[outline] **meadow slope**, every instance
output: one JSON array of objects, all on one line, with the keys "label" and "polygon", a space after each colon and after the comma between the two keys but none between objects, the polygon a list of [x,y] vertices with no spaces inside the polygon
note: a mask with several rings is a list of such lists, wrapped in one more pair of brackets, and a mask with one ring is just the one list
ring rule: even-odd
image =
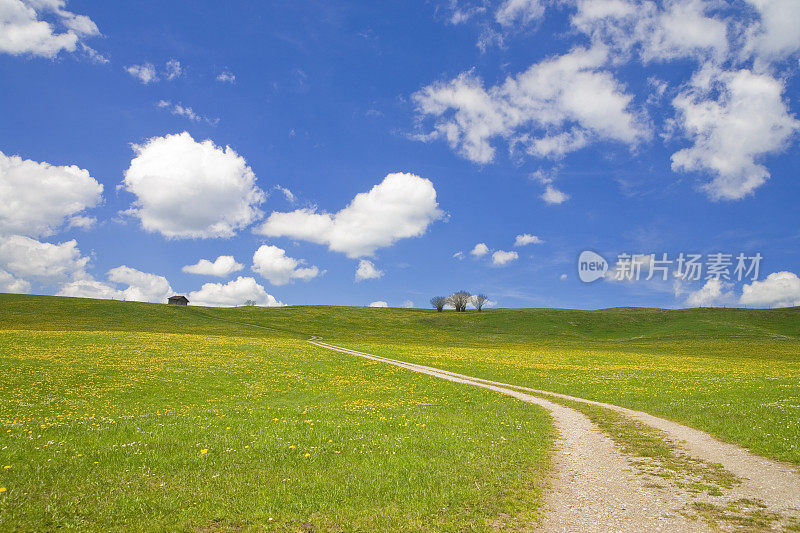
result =
[{"label": "meadow slope", "polygon": [[[192,386],[190,396],[221,402],[225,413],[253,405],[253,396],[241,396],[252,383],[268,380],[262,369],[284,359],[316,378],[295,391],[287,385],[285,373],[281,386],[293,391],[294,408],[336,404],[330,397],[314,403],[307,398],[329,387],[334,375],[362,375],[364,363],[329,355],[315,360],[301,341],[314,334],[336,344],[410,362],[429,365],[469,375],[606,402],[643,411],[692,426],[765,456],[800,463],[800,310],[694,309],[690,310],[614,309],[595,311],[528,309],[458,313],[415,310],[310,306],[306,307],[217,309],[32,296],[0,295],[0,329],[3,333],[4,391],[63,390],[68,384],[52,377],[65,368],[78,368],[96,353],[105,351],[104,361],[138,350],[137,341],[160,342],[162,347],[136,356],[134,361],[175,357],[169,372],[186,373],[180,386],[158,374],[156,393],[137,385],[140,400],[158,398],[175,408],[174,398],[195,378],[198,384],[213,384],[214,397],[206,394],[206,386]],[[452,417],[475,418],[460,436],[482,431],[476,421],[497,409],[501,420],[506,409],[523,437],[515,441],[520,454],[531,454],[520,478],[514,478],[496,454],[498,483],[510,482],[509,502],[525,501],[535,512],[541,489],[541,471],[551,429],[543,413],[529,406],[522,412],[490,395],[428,384],[438,389],[439,402],[416,400],[417,404],[449,405]],[[479,512],[482,493],[455,496],[456,509],[472,509],[455,517],[439,517],[435,529],[454,524],[484,527],[499,516],[523,522],[535,519],[514,503]],[[385,386],[364,377],[334,388],[345,404],[365,395],[362,383],[371,382],[370,393],[400,400],[420,378],[392,373]],[[309,516],[331,527],[349,514],[313,515],[318,499],[284,516],[284,523],[300,523]],[[442,473],[460,463],[470,446],[459,449],[451,439],[442,435],[438,447],[455,446],[453,462],[441,464]],[[433,499],[418,509],[419,524],[429,520],[440,500]],[[360,427],[365,440],[381,438],[383,427]],[[269,411],[282,396],[263,392],[258,398]],[[23,397],[4,403],[4,419],[8,410],[22,412]],[[106,402],[123,375],[116,375],[101,396]],[[196,429],[189,423],[182,431],[196,447],[206,445],[189,437]],[[27,414],[26,424],[40,420],[45,411]],[[225,351],[197,352],[207,342]],[[428,456],[410,453],[408,460],[424,463]],[[123,374],[126,383],[144,368]],[[463,414],[456,405],[470,394]],[[472,476],[492,476],[477,466]],[[334,408],[329,423],[345,412]],[[131,405],[128,397],[110,405]],[[93,404],[85,390],[80,402]],[[236,369],[250,361],[244,376]],[[405,496],[386,491],[392,501]],[[381,523],[361,519],[366,528]],[[184,523],[198,524],[203,520],[186,518]],[[62,355],[44,364],[60,348]],[[249,514],[256,522],[267,515]]]},{"label": "meadow slope", "polygon": [[[538,521],[552,432],[551,423],[543,410],[488,391],[469,388],[343,355],[337,356],[289,336],[234,326],[164,306],[2,296],[0,312],[0,530],[158,531],[325,530],[372,531],[380,530],[439,531],[526,529]],[[31,324],[32,309],[44,301],[53,305]],[[104,321],[101,325],[85,319],[89,314]]]}]

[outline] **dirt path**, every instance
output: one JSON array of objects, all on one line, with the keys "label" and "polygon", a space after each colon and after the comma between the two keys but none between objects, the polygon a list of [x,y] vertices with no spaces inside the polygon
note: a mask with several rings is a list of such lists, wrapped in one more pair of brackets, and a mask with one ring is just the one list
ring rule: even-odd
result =
[{"label": "dirt path", "polygon": [[[321,341],[318,336],[307,341],[319,347],[382,362],[454,382],[486,388],[543,407],[551,413],[558,436],[552,486],[541,528],[546,532],[677,531],[705,531],[732,530],[743,527],[747,530],[780,530],[800,515],[800,472],[794,467],[757,456],[737,446],[720,442],[704,432],[644,413],[609,404],[472,377],[431,367],[396,360],[335,346]],[[638,473],[634,465],[642,463],[641,459],[624,455],[611,439],[583,414],[576,410],[528,393],[578,401],[612,410],[660,431],[686,455],[711,463],[717,463],[742,481],[717,498],[655,483],[651,477]],[[702,504],[709,505],[702,520],[696,509]]]}]

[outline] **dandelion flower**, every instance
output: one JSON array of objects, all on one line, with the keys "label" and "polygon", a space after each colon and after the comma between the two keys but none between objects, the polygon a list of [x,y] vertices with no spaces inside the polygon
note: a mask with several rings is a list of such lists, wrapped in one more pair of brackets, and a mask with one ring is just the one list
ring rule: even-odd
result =
[{"label": "dandelion flower", "polygon": [[310,457],[310,453],[305,453],[304,457]]},{"label": "dandelion flower", "polygon": [[6,492],[7,488],[6,490],[6,487],[0,487],[0,493],[5,492]]},{"label": "dandelion flower", "polygon": [[4,466],[4,469],[10,469],[11,467],[11,465],[8,465]]},{"label": "dandelion flower", "polygon": [[203,449],[200,451],[201,455],[204,455],[208,453],[208,449]]}]

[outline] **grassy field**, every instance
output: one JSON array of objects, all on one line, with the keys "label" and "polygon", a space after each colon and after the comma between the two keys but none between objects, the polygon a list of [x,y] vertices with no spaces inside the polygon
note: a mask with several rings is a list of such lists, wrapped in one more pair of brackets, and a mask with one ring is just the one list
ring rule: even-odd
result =
[{"label": "grassy field", "polygon": [[[488,393],[319,350],[299,341],[316,334],[335,344],[482,377],[614,403],[680,421],[765,455],[800,464],[800,310],[697,309],[693,310],[625,309],[586,311],[531,309],[459,313],[395,309],[312,307],[212,309],[63,298],[0,295],[1,416],[10,431],[0,459],[12,467],[1,472],[0,529],[23,520],[97,530],[119,522],[130,528],[199,528],[278,523],[287,528],[349,526],[365,530],[406,523],[409,529],[483,529],[507,521],[526,522],[536,512],[545,454],[551,437],[546,417],[537,409]],[[144,514],[155,518],[143,525],[135,518]]]},{"label": "grassy field", "polygon": [[[543,410],[488,391],[462,386],[320,349],[289,336],[239,327],[161,306],[0,296],[0,512],[0,530],[152,530],[221,531],[246,529],[375,531],[379,530],[438,531],[489,530],[497,527],[524,528],[536,520],[552,432]],[[71,323],[70,303],[85,305],[108,326]],[[32,328],[25,308],[40,305],[44,299],[54,307],[37,318],[37,328]]]}]

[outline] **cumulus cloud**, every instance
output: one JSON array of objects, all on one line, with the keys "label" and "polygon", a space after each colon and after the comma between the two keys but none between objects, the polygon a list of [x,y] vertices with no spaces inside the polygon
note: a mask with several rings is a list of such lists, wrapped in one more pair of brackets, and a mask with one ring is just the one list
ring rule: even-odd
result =
[{"label": "cumulus cloud", "polygon": [[242,270],[245,266],[235,261],[234,256],[218,256],[216,260],[212,262],[206,259],[200,259],[197,264],[182,266],[182,271],[187,273],[201,275],[207,275],[219,277],[226,277],[235,272]]},{"label": "cumulus cloud", "polygon": [[492,141],[496,138],[506,139],[512,148],[522,146],[529,154],[539,157],[560,157],[595,140],[610,140],[633,146],[650,136],[649,129],[632,106],[632,96],[603,66],[609,58],[603,47],[584,48],[578,47],[566,54],[541,61],[499,85],[485,88],[481,79],[472,72],[464,72],[455,79],[427,86],[413,95],[419,117],[434,117],[433,131],[416,137],[421,140],[444,138],[461,156],[478,163],[488,163],[494,159],[495,151]]},{"label": "cumulus cloud", "polygon": [[[110,270],[107,274],[108,283],[99,281],[89,277],[69,282],[62,285],[57,294],[59,296],[105,299],[160,303],[165,303],[167,298],[174,293],[165,277],[158,275],[144,272],[123,265]],[[125,289],[119,289],[117,285],[124,285]]]},{"label": "cumulus cloud", "polygon": [[359,262],[355,275],[355,281],[358,282],[365,280],[381,278],[384,274],[384,272],[376,267],[373,262],[362,258]]},{"label": "cumulus cloud", "polygon": [[19,235],[12,235],[0,239],[0,267],[17,278],[51,284],[80,279],[87,279],[88,275],[85,271],[90,259],[82,256],[75,240],[54,244],[43,242]]},{"label": "cumulus cloud", "polygon": [[107,283],[93,279],[82,279],[63,284],[56,295],[59,296],[83,298],[104,299],[123,300],[122,291]]},{"label": "cumulus cloud", "polygon": [[369,307],[385,308],[388,307],[388,303],[385,301],[374,301],[369,304]]},{"label": "cumulus cloud", "polygon": [[758,161],[766,155],[783,149],[791,137],[800,127],[800,122],[791,114],[782,98],[784,87],[782,82],[766,74],[758,74],[745,69],[737,71],[724,71],[708,66],[694,75],[689,87],[673,100],[679,126],[687,137],[693,141],[693,145],[672,154],[672,169],[679,171],[709,171],[714,177],[703,187],[712,199],[739,199],[754,191],[770,177],[769,170]]},{"label": "cumulus cloud", "polygon": [[43,162],[24,160],[18,156],[7,156],[0,151],[0,234],[19,234],[35,237],[52,235],[66,223],[75,226],[85,226],[94,220],[79,214],[83,211],[100,203],[103,188],[87,171],[76,166],[56,166]]},{"label": "cumulus cloud", "polygon": [[138,217],[144,230],[160,233],[168,238],[226,238],[235,235],[238,230],[249,225],[264,214],[257,208],[265,199],[265,194],[257,187],[255,175],[242,157],[227,145],[223,150],[210,140],[196,142],[188,132],[152,138],[142,145],[132,145],[136,155],[125,174],[123,187],[137,197],[128,213]]},{"label": "cumulus cloud", "polygon": [[800,306],[800,278],[792,272],[784,271],[769,274],[763,281],[754,281],[750,284],[744,284],[740,300],[740,304],[771,308],[782,307]]},{"label": "cumulus cloud", "polygon": [[22,294],[30,292],[30,283],[22,279],[17,278],[4,270],[0,269],[0,293],[18,293]]},{"label": "cumulus cloud", "polygon": [[320,275],[319,269],[315,266],[303,267],[305,261],[292,258],[287,256],[285,250],[271,245],[261,245],[254,254],[252,270],[268,280],[274,285],[284,285],[296,279],[308,281]]},{"label": "cumulus cloud", "polygon": [[759,21],[747,28],[747,39],[744,53],[756,56],[762,62],[768,62],[783,59],[800,50],[800,11],[797,7],[796,0],[747,0],[757,11],[759,15]]},{"label": "cumulus cloud", "polygon": [[[1,0],[0,5],[0,53],[15,55],[27,55],[54,58],[62,51],[73,52],[79,49],[87,51],[92,58],[100,55],[83,43],[86,38],[100,35],[99,29],[88,16],[76,14],[64,9],[66,2],[62,0]],[[48,23],[45,17],[53,21]]]},{"label": "cumulus cloud", "polygon": [[514,246],[517,247],[525,246],[531,244],[542,244],[544,241],[537,236],[525,233],[516,236]]},{"label": "cumulus cloud", "polygon": [[551,184],[547,184],[544,192],[542,193],[541,198],[548,204],[553,205],[557,205],[563,203],[568,200],[570,196],[562,191],[557,189]]},{"label": "cumulus cloud", "polygon": [[723,301],[730,298],[731,293],[724,290],[731,285],[719,279],[711,278],[699,289],[690,293],[685,303],[691,307],[708,307],[718,305]]},{"label": "cumulus cloud", "polygon": [[405,300],[403,303],[403,307],[406,308],[411,309],[409,308],[414,308],[414,302],[410,300]]},{"label": "cumulus cloud", "polygon": [[188,298],[193,305],[216,307],[228,307],[244,305],[249,300],[255,301],[258,306],[272,307],[285,305],[274,297],[266,292],[263,286],[259,285],[253,277],[243,277],[239,276],[236,280],[232,280],[225,284],[219,283],[205,283],[200,290],[189,293]]},{"label": "cumulus cloud", "polygon": [[335,213],[320,212],[313,208],[300,209],[290,212],[273,212],[255,232],[270,237],[287,237],[327,245],[330,250],[343,253],[352,258],[371,256],[377,249],[390,246],[400,239],[422,236],[432,222],[441,218],[444,214],[438,208],[435,188],[429,180],[409,173],[393,173],[387,175],[381,183],[374,186],[369,192],[357,194],[347,207]]},{"label": "cumulus cloud", "polygon": [[492,261],[493,265],[499,266],[503,266],[514,260],[518,259],[518,253],[513,251],[507,251],[497,250],[492,255]]},{"label": "cumulus cloud", "polygon": [[469,253],[475,257],[481,257],[489,253],[489,249],[487,245],[483,242],[476,244]]},{"label": "cumulus cloud", "polygon": [[628,0],[578,0],[577,10],[571,20],[574,27],[591,37],[593,41],[607,47],[615,53],[625,56],[636,53],[643,62],[666,61],[684,58],[693,58],[703,62],[711,58],[721,59],[728,52],[727,22],[708,14],[713,6],[704,0],[674,0],[663,2]]},{"label": "cumulus cloud", "polygon": [[108,271],[108,279],[112,282],[127,285],[127,288],[122,291],[124,300],[147,302],[163,302],[174,292],[165,277],[154,274],[142,272],[133,268],[125,266],[121,266]]}]

